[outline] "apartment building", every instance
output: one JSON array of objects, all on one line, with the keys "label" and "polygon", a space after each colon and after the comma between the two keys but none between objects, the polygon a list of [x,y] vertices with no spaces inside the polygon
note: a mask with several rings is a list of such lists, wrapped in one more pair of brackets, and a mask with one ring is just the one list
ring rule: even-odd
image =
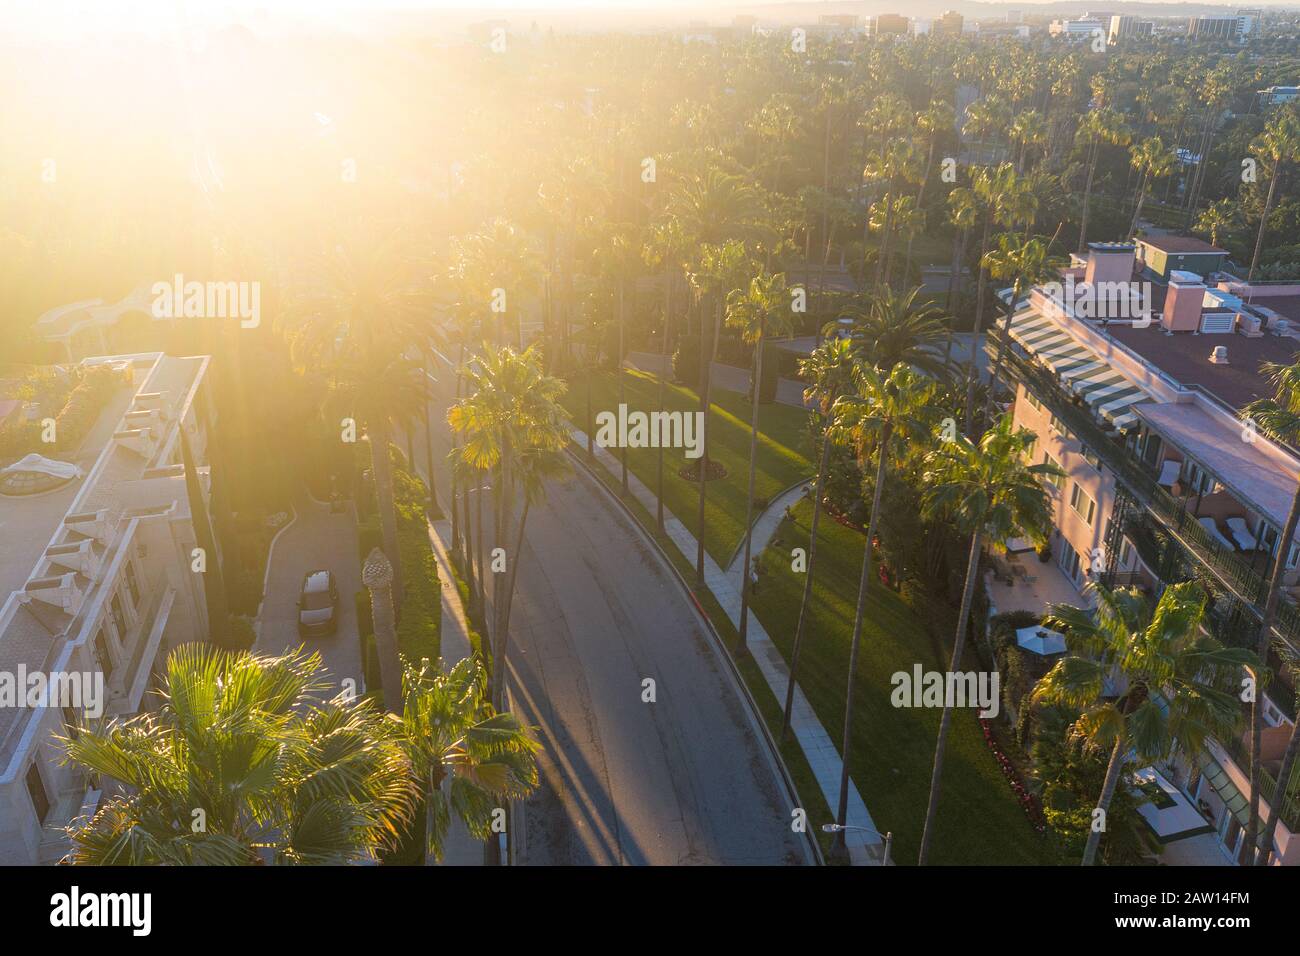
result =
[{"label": "apartment building", "polygon": [[[1164,238],[1139,244],[1096,243],[1067,272],[1059,286],[1037,288],[1018,305],[1011,327],[1008,366],[1016,387],[1014,419],[1037,434],[1034,459],[1057,463],[1066,474],[1049,488],[1055,507],[1050,559],[1079,599],[1088,580],[1138,586],[1155,595],[1165,583],[1194,578],[1208,583],[1213,627],[1222,640],[1254,647],[1272,565],[1283,560],[1285,589],[1274,636],[1300,648],[1300,542],[1279,539],[1300,475],[1300,455],[1258,433],[1241,411],[1252,400],[1272,393],[1260,366],[1267,362],[1291,364],[1300,350],[1300,282],[1249,285],[1222,274],[1213,277],[1152,262],[1152,245],[1182,246]],[[1237,849],[1246,820],[1249,792],[1245,739],[1212,742],[1202,753],[1182,756],[1163,767],[1143,768],[1170,798],[1143,810],[1163,841],[1202,835],[1216,843],[1225,863]],[[1264,774],[1275,773],[1295,719],[1292,686],[1279,679],[1265,694]],[[1276,844],[1276,862],[1300,864],[1300,802],[1296,798],[1297,774],[1287,788]],[[1172,255],[1200,255],[1199,262],[1223,265],[1218,251],[1202,243]],[[1284,670],[1275,655],[1270,661],[1275,675]]]},{"label": "apartment building", "polygon": [[[39,493],[0,494],[0,679],[20,688],[36,674],[50,680],[71,674],[80,678],[81,698],[0,698],[0,864],[56,863],[69,848],[60,828],[79,817],[93,813],[105,797],[98,781],[62,764],[55,739],[83,718],[129,716],[155,707],[159,669],[169,650],[182,643],[206,639],[209,630],[203,576],[195,571],[196,513],[209,522],[210,474],[206,464],[214,412],[207,394],[208,357],[138,353],[84,358],[80,367],[106,366],[115,371],[114,384],[77,449],[54,454],[66,467],[49,469]],[[186,486],[183,442],[197,468],[196,490]],[[202,556],[208,567],[219,567],[220,554]]]},{"label": "apartment building", "polygon": [[1050,36],[1061,38],[1071,42],[1079,42],[1097,37],[1105,37],[1109,22],[1109,18],[1104,22],[1099,18],[1087,17],[1087,18],[1055,20],[1050,23],[1048,30]]}]

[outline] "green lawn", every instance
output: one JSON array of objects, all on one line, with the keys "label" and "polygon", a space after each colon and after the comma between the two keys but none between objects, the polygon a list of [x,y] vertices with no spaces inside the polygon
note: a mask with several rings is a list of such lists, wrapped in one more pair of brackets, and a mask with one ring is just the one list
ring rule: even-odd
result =
[{"label": "green lawn", "polygon": [[[898,595],[876,583],[869,593],[858,665],[850,772],[879,829],[893,831],[896,861],[903,864],[915,863],[924,821],[940,710],[932,708],[895,708],[890,704],[891,676],[919,662],[925,670],[947,671],[950,644],[940,649]],[[954,715],[931,861],[935,865],[1048,864],[1057,862],[1049,839],[1034,832],[985,743],[974,710],[962,709]],[[843,725],[844,683],[864,545],[864,536],[823,517],[820,528],[813,604],[800,661],[799,684],[838,745]],[[803,575],[791,572],[789,559],[768,550],[764,563],[765,571],[753,608],[788,661],[804,583]],[[783,551],[808,545],[811,504],[805,500],[796,508],[794,520],[784,522],[776,539]],[[972,654],[965,667],[979,668]]]},{"label": "green lawn", "polygon": [[[724,567],[744,534],[748,472],[750,404],[742,394],[714,389],[709,429],[709,456],[727,469],[727,477],[707,482],[704,539],[707,552]],[[789,406],[773,404],[761,407],[759,449],[755,488],[756,500],[765,501],[813,473],[806,428],[807,412]],[[679,477],[678,470],[688,463],[681,449],[666,449],[664,456],[664,506],[694,531],[698,505],[698,484]],[[624,397],[630,411],[650,412],[658,409],[658,384],[652,375],[627,371]],[[612,374],[598,373],[592,381],[592,415],[618,409],[617,380]],[[657,450],[652,448],[628,449],[629,469],[653,492],[657,486]],[[571,381],[563,402],[575,425],[587,431],[586,379],[579,375]],[[665,394],[665,410],[691,412],[698,410],[698,396],[693,390],[669,384]]]}]

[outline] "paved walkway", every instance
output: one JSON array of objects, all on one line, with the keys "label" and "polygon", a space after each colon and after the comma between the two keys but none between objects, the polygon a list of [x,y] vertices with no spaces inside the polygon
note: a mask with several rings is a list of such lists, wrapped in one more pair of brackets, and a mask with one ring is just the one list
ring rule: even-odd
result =
[{"label": "paved walkway", "polygon": [[[840,782],[843,766],[837,747],[818,719],[809,701],[796,683],[791,726],[832,812],[838,806]],[[747,637],[749,650],[776,699],[784,705],[789,680],[788,664],[755,615],[750,615]],[[739,626],[741,575],[735,565],[724,572],[706,552],[705,561],[705,583],[734,625]],[[852,829],[845,835],[852,865],[878,865],[883,855],[881,839],[874,834]],[[682,555],[697,555],[697,540],[680,520],[665,509],[665,530]],[[878,830],[855,784],[850,780],[847,820],[849,826]],[[629,473],[629,487],[639,502],[653,513],[656,506],[654,493],[633,474]],[[596,460],[611,474],[617,474],[618,458],[607,449],[595,447]],[[776,527],[767,528],[769,513],[775,513],[777,525],[784,512],[784,505],[774,506],[758,520],[769,540]],[[574,427],[571,431],[572,440],[581,448],[586,447],[586,434]],[[801,488],[780,496],[777,503],[799,492]],[[810,825],[820,826],[822,821],[810,821]]]}]

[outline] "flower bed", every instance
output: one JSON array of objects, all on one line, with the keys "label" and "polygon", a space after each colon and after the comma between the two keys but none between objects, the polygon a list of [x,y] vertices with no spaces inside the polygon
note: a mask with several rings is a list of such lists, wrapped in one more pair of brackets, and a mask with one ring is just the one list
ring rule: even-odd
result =
[{"label": "flower bed", "polygon": [[991,720],[979,716],[979,721],[986,743],[1011,787],[1031,824],[1037,832],[1042,833],[1047,830],[1047,823],[1037,798],[1025,785],[1018,768],[1002,749],[993,731]]}]

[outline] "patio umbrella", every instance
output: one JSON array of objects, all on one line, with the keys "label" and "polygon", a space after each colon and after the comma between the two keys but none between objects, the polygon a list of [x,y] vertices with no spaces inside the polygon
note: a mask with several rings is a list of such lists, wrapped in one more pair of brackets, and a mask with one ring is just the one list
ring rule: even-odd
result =
[{"label": "patio umbrella", "polygon": [[1017,644],[1028,651],[1045,656],[1065,652],[1067,648],[1064,637],[1059,633],[1039,627],[1028,627],[1017,630]]}]

